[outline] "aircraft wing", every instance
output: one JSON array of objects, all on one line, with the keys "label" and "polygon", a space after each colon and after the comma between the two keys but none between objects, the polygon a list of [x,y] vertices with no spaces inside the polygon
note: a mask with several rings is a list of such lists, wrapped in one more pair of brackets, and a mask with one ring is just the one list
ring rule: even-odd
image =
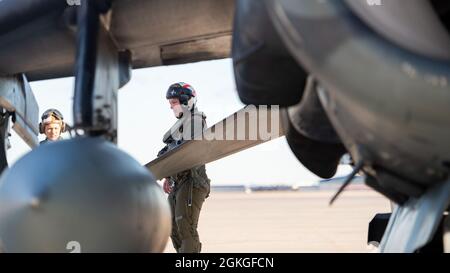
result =
[{"label": "aircraft wing", "polygon": [[194,167],[200,166],[238,152],[266,142],[284,135],[284,131],[280,121],[280,113],[278,108],[267,108],[263,106],[257,107],[251,105],[240,110],[207,129],[204,133],[202,138],[198,140],[189,140],[172,150],[159,157],[145,165],[152,173],[156,179],[160,179]]},{"label": "aircraft wing", "polygon": [[[112,9],[102,20],[117,48],[130,50],[132,54],[132,67],[137,68],[184,63],[229,57],[231,46],[232,20],[234,11],[234,0],[170,0],[115,0],[112,4]],[[76,31],[74,27],[78,0],[1,0],[0,5],[0,76],[25,73],[29,81],[41,80],[62,77],[73,76],[76,50]]]}]

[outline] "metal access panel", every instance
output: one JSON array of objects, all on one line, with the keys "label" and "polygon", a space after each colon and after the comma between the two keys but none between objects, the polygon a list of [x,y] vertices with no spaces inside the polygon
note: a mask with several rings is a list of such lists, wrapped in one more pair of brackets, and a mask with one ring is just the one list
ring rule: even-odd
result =
[{"label": "metal access panel", "polygon": [[38,104],[33,93],[25,75],[21,73],[21,75],[6,77],[0,77],[0,107],[11,113],[12,113],[14,123],[12,127],[21,138],[32,148],[33,148],[39,145],[38,140],[38,135],[39,109]]},{"label": "metal access panel", "polygon": [[410,200],[402,206],[396,206],[392,214],[380,245],[380,251],[384,253],[399,253],[401,252],[412,253],[425,246],[432,240],[434,235],[438,229],[443,217],[444,213],[448,207],[450,202],[450,179],[431,188],[421,198]]}]

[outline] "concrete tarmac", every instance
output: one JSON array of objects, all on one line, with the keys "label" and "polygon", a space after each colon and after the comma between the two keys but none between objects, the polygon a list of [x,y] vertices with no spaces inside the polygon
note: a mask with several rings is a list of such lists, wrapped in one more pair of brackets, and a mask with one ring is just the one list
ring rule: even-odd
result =
[{"label": "concrete tarmac", "polygon": [[[211,192],[210,196],[205,202],[200,216],[199,227],[200,239],[203,245],[202,252],[225,253],[246,253],[250,252],[265,253],[292,252],[296,253],[309,252],[325,252],[329,253],[350,252],[370,252],[371,248],[366,245],[368,224],[376,213],[386,213],[391,211],[390,202],[381,195],[369,189],[344,191],[331,208],[328,203],[335,191],[285,191],[245,193],[241,192]],[[169,238],[165,251],[171,253],[175,251]]]}]

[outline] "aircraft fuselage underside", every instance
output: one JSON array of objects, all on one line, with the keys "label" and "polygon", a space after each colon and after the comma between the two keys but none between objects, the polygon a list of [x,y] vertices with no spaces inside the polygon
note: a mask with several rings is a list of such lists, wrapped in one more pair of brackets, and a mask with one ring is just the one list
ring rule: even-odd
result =
[{"label": "aircraft fuselage underside", "polygon": [[[336,147],[333,154],[330,144],[341,144],[352,156],[355,165],[361,165],[366,177],[366,183],[400,205],[391,218],[391,223],[382,246],[382,250],[412,252],[429,240],[449,203],[448,179],[450,168],[450,93],[450,67],[441,47],[429,47],[426,41],[419,46],[404,48],[398,45],[392,35],[383,36],[356,16],[354,11],[343,1],[266,1],[237,1],[237,13],[235,19],[235,29],[233,55],[237,84],[240,95],[248,103],[272,104],[278,101],[277,94],[294,99],[282,101],[290,113],[285,122],[290,133],[286,133],[288,142],[301,162],[314,173],[323,177],[333,176],[339,161],[335,159],[344,153]],[[316,82],[313,92],[305,83],[307,78],[312,76]],[[414,39],[423,40],[431,33],[417,31]],[[268,24],[272,23],[273,28],[265,28],[265,32],[257,31],[258,24]],[[260,69],[257,64],[271,59],[271,66]],[[409,226],[408,232],[399,237],[398,230],[404,225]],[[315,92],[321,103],[316,104],[310,93]],[[429,215],[426,224],[422,224],[422,214]],[[445,31],[435,31],[433,35],[447,35]],[[284,83],[283,95],[276,83]],[[326,113],[327,119],[318,119],[322,112]],[[439,40],[446,44],[449,40],[447,36]],[[419,238],[413,236],[418,230],[422,231]],[[289,58],[297,63],[297,68],[289,62]],[[328,132],[334,129],[338,139]],[[391,247],[398,242],[398,248]],[[323,153],[325,146],[329,152]],[[399,24],[404,22],[397,17]],[[267,87],[262,92],[261,86]]]}]

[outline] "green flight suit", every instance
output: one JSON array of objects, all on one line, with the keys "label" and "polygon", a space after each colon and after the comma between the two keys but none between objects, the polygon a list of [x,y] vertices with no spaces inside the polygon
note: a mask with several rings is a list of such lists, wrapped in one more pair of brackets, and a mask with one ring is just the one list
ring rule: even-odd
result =
[{"label": "green flight suit", "polygon": [[[174,182],[172,190],[168,197],[172,215],[172,226],[171,237],[173,245],[178,253],[199,253],[201,250],[201,244],[197,230],[200,213],[203,203],[210,193],[210,181],[207,176],[205,166],[203,165],[176,174],[169,178]],[[183,117],[176,122],[174,126],[166,133],[163,140],[167,145],[160,151],[159,156],[183,143],[186,139],[183,135],[183,129],[187,128],[191,129],[191,133],[184,132],[192,137],[199,134],[199,130],[203,131],[206,127],[205,116],[195,108],[192,112],[186,111],[183,112]],[[199,126],[192,126],[193,122]]]}]

